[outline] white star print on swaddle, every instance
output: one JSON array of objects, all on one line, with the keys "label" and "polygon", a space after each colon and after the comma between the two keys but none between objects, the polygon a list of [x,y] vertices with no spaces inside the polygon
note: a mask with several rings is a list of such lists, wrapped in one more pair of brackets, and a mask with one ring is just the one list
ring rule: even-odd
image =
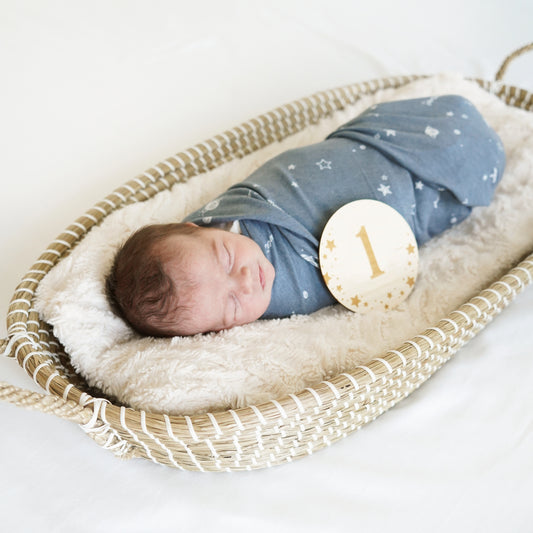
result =
[{"label": "white star print on swaddle", "polygon": [[320,169],[321,170],[327,169],[331,170],[331,161],[327,161],[324,159],[319,160],[321,161],[316,162],[316,164]]},{"label": "white star print on swaddle", "polygon": [[428,136],[432,138],[436,138],[438,136],[439,132],[439,130],[428,125],[425,130],[424,133]]},{"label": "white star print on swaddle", "polygon": [[390,186],[388,185],[381,184],[377,190],[385,197],[386,196],[392,194],[391,189],[390,191]]}]

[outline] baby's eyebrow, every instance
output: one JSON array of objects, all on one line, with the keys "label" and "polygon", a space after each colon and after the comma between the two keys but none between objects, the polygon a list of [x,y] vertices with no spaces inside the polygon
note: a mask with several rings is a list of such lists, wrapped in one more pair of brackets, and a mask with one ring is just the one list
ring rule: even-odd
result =
[{"label": "baby's eyebrow", "polygon": [[221,265],[223,265],[222,254],[221,248],[222,246],[218,240],[214,239],[213,239],[211,248],[217,262]]},{"label": "baby's eyebrow", "polygon": [[[216,239],[213,239],[210,248],[212,253],[214,257],[214,261],[219,265],[225,268],[224,260],[222,254],[223,254],[224,244],[220,241]],[[216,330],[218,331],[222,329],[228,329],[232,326],[231,322],[228,323],[226,314],[226,310],[227,302],[221,302],[221,307],[218,326],[216,326]]]},{"label": "baby's eyebrow", "polygon": [[225,243],[218,240],[214,240],[213,243],[214,251],[216,255],[218,263],[225,269],[230,266],[231,260],[230,253]]}]

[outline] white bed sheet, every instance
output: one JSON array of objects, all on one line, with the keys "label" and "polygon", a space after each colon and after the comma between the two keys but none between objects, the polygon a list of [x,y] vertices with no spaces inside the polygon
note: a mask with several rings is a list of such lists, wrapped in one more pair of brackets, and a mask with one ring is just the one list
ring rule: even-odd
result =
[{"label": "white bed sheet", "polygon": [[[0,312],[3,320],[15,285],[45,247],[74,219],[120,184],[165,157],[283,103],[323,89],[386,75],[456,71],[472,77],[492,78],[505,54],[532,40],[533,4],[524,1],[486,2],[480,11],[478,3],[453,0],[443,3],[383,0],[362,4],[346,1],[194,2],[38,2],[3,2],[0,20],[0,102],[2,159]],[[95,445],[75,424],[0,403],[0,514],[5,531],[273,531],[338,531],[342,527],[364,531],[532,531],[533,523],[529,509],[533,485],[533,339],[531,333],[533,294],[531,287],[417,392],[359,432],[325,450],[291,465],[247,473],[219,474],[184,473],[142,460],[121,461]],[[533,90],[533,56],[518,59],[510,68],[505,81]],[[39,390],[14,362],[0,358],[0,380]]]}]

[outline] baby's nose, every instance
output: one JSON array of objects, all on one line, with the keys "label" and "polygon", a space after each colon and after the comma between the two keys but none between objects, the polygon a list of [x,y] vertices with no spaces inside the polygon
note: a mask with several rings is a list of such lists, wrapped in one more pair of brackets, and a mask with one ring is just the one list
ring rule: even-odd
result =
[{"label": "baby's nose", "polygon": [[252,277],[250,268],[244,265],[239,272],[239,283],[240,289],[243,294],[250,294],[253,288],[252,281]]}]

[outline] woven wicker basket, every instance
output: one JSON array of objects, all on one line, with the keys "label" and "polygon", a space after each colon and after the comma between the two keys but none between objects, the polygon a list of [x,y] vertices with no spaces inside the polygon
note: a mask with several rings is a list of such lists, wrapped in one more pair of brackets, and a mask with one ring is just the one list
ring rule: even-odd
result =
[{"label": "woven wicker basket", "polygon": [[[164,190],[228,161],[245,155],[296,132],[367,95],[381,89],[399,87],[423,76],[402,76],[376,80],[318,93],[278,108],[201,143],[158,164],[117,189],[70,225],[42,254],[15,290],[7,316],[8,338],[2,341],[2,351],[14,358],[47,394],[32,393],[0,382],[0,397],[15,404],[50,412],[76,422],[100,445],[125,458],[141,457],[180,469],[207,471],[255,469],[292,461],[327,446],[357,430],[407,396],[424,382],[502,310],[533,278],[533,252],[507,274],[427,330],[362,366],[295,394],[246,408],[189,417],[154,414],[118,406],[97,396],[74,371],[49,325],[41,320],[32,307],[35,290],[46,273],[110,213],[128,204],[145,200]],[[533,93],[497,82],[475,80],[482,88],[494,93],[509,105],[533,110]],[[532,49],[533,43],[510,55],[496,76],[498,81],[512,59],[524,51]]]}]

